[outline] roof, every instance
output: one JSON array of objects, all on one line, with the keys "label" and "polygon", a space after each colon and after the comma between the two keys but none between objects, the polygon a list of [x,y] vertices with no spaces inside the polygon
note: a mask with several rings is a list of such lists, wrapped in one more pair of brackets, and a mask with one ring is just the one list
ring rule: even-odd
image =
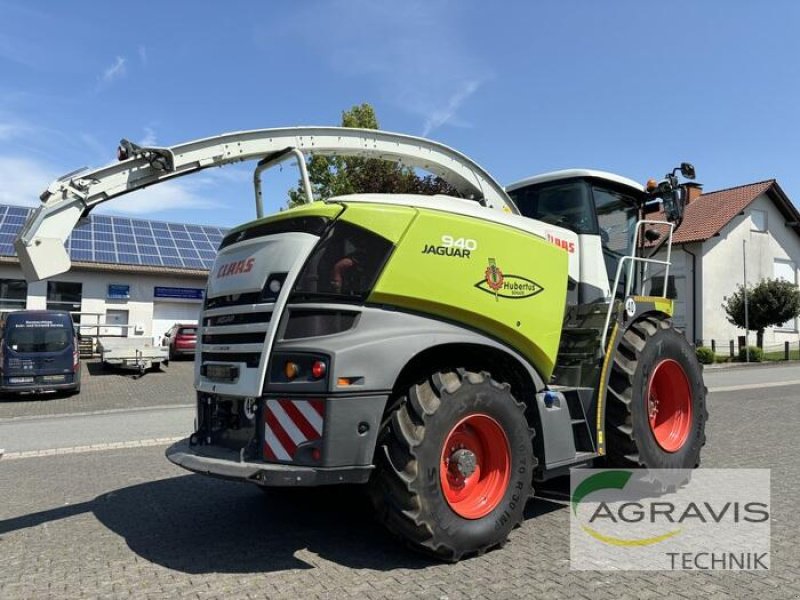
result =
[{"label": "roof", "polygon": [[732,219],[738,215],[757,198],[767,192],[789,221],[800,221],[800,214],[773,178],[763,181],[715,191],[701,195],[686,206],[683,221],[672,237],[675,244],[704,241],[718,234]]},{"label": "roof", "polygon": [[639,192],[643,192],[644,188],[641,184],[631,179],[608,172],[590,169],[567,169],[545,173],[524,179],[506,186],[506,191],[510,192],[517,188],[533,184],[542,183],[564,179],[583,177],[590,177],[599,179],[603,179],[632,188]]},{"label": "roof", "polygon": [[[177,223],[103,215],[92,215],[87,224],[78,226],[67,239],[66,247],[74,266],[107,270],[139,272],[179,273],[189,275],[206,274],[211,267],[217,250],[226,230],[219,227]],[[26,207],[0,204],[0,262],[14,262],[18,259],[12,243],[33,209]]]},{"label": "roof", "polygon": [[[338,196],[326,200],[326,202],[361,203],[370,203],[420,208],[464,216],[475,217],[479,219],[512,227],[545,238],[542,222],[517,214],[501,211],[483,206],[479,202],[440,194],[430,196],[410,194],[389,194],[365,193]],[[558,226],[547,226],[557,235]]]}]

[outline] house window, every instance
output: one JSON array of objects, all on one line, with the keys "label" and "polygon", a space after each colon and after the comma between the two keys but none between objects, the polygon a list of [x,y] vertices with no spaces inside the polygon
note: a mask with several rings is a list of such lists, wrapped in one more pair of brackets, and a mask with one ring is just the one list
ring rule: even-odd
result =
[{"label": "house window", "polygon": [[[655,276],[650,279],[651,282],[650,287],[650,295],[657,296],[661,296],[664,292],[664,275],[660,276]],[[678,297],[675,276],[669,276],[667,283],[666,297],[675,301]]]},{"label": "house window", "polygon": [[767,232],[767,211],[753,209],[751,212],[751,231],[762,232]]},{"label": "house window", "polygon": [[[73,313],[80,312],[81,308],[82,292],[82,283],[68,282],[49,281],[47,288],[47,301],[46,308],[49,310],[60,310]],[[74,314],[73,319],[76,323],[80,323],[80,315]]]},{"label": "house window", "polygon": [[25,280],[11,279],[0,279],[0,309],[9,310],[25,309],[27,300],[27,283]]},{"label": "house window", "polygon": [[[797,285],[797,271],[795,263],[789,260],[779,259],[774,259],[774,277],[777,279],[781,279]],[[775,329],[787,331],[797,331],[798,327],[797,319],[794,319],[777,326]]]}]

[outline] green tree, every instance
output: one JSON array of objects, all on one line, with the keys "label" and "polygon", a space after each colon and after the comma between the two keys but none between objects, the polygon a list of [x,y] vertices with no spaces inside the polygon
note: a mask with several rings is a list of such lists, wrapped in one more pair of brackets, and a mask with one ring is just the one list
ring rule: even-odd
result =
[{"label": "green tree", "polygon": [[764,279],[756,285],[750,287],[745,291],[744,286],[739,285],[735,293],[722,305],[725,310],[729,323],[745,329],[745,293],[747,300],[749,330],[756,331],[757,335],[757,346],[763,349],[763,336],[765,328],[779,325],[800,316],[800,291],[797,285],[781,279]]},{"label": "green tree", "polygon": [[[356,193],[385,193],[442,194],[457,195],[456,191],[442,179],[432,175],[420,176],[412,169],[389,161],[351,157],[312,156],[307,161],[308,171],[313,193],[315,199],[323,199],[335,196]],[[354,128],[379,129],[379,124],[373,107],[366,102],[343,112],[340,126]],[[305,202],[305,195],[301,181],[297,187],[289,191],[288,207],[292,207]]]}]

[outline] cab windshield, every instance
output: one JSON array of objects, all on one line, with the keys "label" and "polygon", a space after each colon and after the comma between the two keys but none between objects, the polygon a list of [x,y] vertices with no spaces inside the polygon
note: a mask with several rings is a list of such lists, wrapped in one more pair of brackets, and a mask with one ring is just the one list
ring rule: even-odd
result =
[{"label": "cab windshield", "polygon": [[529,186],[510,191],[509,194],[523,215],[552,225],[568,229],[580,234],[589,234],[596,233],[589,186],[583,180],[551,185],[540,185]]}]

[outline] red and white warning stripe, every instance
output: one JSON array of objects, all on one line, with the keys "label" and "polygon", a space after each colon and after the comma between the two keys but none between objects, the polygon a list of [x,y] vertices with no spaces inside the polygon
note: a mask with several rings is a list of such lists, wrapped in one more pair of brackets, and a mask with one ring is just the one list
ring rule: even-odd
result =
[{"label": "red and white warning stripe", "polygon": [[323,400],[305,400],[267,399],[265,412],[265,433],[264,456],[267,460],[278,461],[292,461],[298,446],[307,442],[317,440],[322,437],[324,426],[324,414],[325,406]]}]

